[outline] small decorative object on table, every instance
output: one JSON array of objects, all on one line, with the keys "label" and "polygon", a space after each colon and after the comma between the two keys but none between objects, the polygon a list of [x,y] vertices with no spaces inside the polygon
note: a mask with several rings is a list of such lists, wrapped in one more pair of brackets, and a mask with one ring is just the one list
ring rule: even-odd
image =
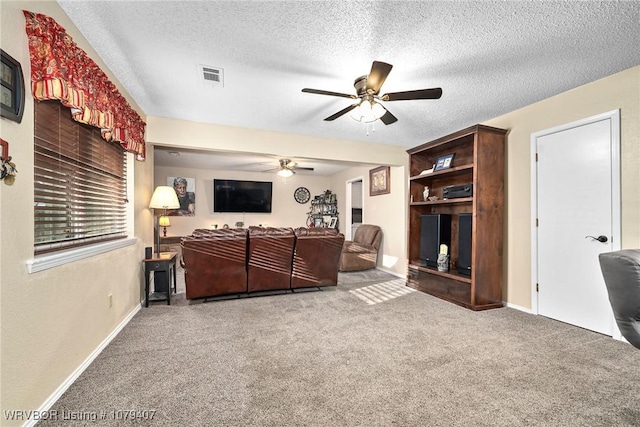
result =
[{"label": "small decorative object on table", "polygon": [[429,195],[428,200],[434,202],[432,201],[436,201],[440,198],[437,196],[430,196]]},{"label": "small decorative object on table", "polygon": [[425,185],[423,193],[423,197],[424,201],[428,201],[429,195],[429,187]]},{"label": "small decorative object on table", "polygon": [[437,267],[438,271],[440,271],[445,272],[449,270],[449,260],[448,249],[447,245],[443,244],[441,245],[440,246],[440,250],[437,261]]}]

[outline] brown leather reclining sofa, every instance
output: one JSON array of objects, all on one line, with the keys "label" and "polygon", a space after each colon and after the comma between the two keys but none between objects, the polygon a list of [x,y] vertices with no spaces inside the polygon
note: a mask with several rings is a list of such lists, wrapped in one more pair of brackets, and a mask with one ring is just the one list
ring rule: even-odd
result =
[{"label": "brown leather reclining sofa", "polygon": [[181,242],[187,299],[211,297],[233,294],[248,294],[259,291],[290,290],[299,288],[325,286],[336,286],[341,252],[345,237],[335,229],[313,228],[275,228],[251,227],[246,229],[195,230],[192,235],[184,238]]}]

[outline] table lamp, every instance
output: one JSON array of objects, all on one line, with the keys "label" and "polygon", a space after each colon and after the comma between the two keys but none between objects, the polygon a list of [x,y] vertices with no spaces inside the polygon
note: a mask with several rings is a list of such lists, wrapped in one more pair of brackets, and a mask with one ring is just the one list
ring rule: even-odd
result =
[{"label": "table lamp", "polygon": [[163,209],[163,214],[156,219],[156,253],[160,253],[160,226],[161,218],[163,217],[167,218],[167,224],[168,226],[167,209],[176,209],[180,207],[176,192],[171,186],[157,186],[150,201],[149,207],[153,209]]},{"label": "table lamp", "polygon": [[163,215],[159,217],[159,226],[162,227],[163,227],[163,237],[166,237],[166,231],[167,233],[166,227],[169,227],[171,224],[168,216]]}]

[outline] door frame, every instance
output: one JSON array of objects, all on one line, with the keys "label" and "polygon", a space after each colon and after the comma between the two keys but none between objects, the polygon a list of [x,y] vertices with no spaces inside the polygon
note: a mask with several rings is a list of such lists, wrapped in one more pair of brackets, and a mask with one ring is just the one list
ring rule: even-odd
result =
[{"label": "door frame", "polygon": [[346,240],[352,240],[353,236],[351,234],[352,226],[352,184],[355,182],[362,182],[363,188],[361,192],[361,200],[363,208],[363,215],[364,213],[364,178],[362,176],[358,177],[352,178],[345,181],[346,188],[345,193],[345,225],[344,234]]},{"label": "door frame", "polygon": [[[597,122],[610,119],[611,127],[611,164],[612,182],[611,186],[612,202],[611,210],[612,216],[612,250],[621,250],[621,201],[620,168],[621,161],[620,152],[620,110],[616,109],[603,113],[540,131],[531,134],[530,143],[531,199],[531,313],[538,315],[539,313],[537,285],[538,281],[538,249],[536,221],[538,208],[537,203],[538,190],[536,156],[538,138]],[[613,339],[621,339],[621,335],[614,319]]]}]

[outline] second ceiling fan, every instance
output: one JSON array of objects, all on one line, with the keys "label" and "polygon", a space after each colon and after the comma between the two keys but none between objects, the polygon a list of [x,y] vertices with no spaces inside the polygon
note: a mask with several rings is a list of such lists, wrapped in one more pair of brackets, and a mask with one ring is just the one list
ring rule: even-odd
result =
[{"label": "second ceiling fan", "polygon": [[353,82],[356,90],[356,95],[347,94],[316,89],[304,88],[301,92],[348,98],[357,100],[357,102],[324,119],[326,121],[332,121],[357,108],[357,114],[351,116],[356,120],[364,122],[371,122],[379,119],[386,125],[396,122],[397,118],[382,105],[379,101],[417,100],[422,99],[439,99],[442,95],[442,88],[436,88],[387,93],[379,96],[380,89],[390,72],[393,66],[390,64],[374,60],[369,74],[358,78]]},{"label": "second ceiling fan", "polygon": [[288,159],[279,159],[279,166],[275,168],[266,170],[263,172],[267,172],[277,170],[277,174],[282,177],[287,177],[292,176],[295,172],[295,170],[303,170],[312,171],[315,169],[311,167],[303,167],[297,166],[297,163]]}]

